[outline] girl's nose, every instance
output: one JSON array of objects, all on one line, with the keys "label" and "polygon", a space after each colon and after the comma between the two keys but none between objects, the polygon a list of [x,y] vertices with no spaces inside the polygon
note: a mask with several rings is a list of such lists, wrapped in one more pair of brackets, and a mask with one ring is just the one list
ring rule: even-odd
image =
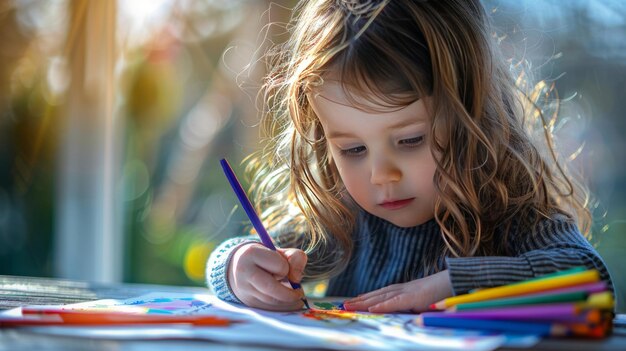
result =
[{"label": "girl's nose", "polygon": [[380,159],[373,161],[371,169],[371,183],[377,185],[384,184],[392,182],[397,182],[402,178],[402,173],[399,167],[393,162],[384,157]]}]

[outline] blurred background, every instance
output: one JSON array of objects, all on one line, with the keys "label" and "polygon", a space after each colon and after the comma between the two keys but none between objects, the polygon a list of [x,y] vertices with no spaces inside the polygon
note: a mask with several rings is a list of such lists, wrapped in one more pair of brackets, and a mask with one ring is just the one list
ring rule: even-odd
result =
[{"label": "blurred background", "polygon": [[[247,222],[217,162],[226,156],[242,179],[241,160],[259,147],[257,90],[264,71],[262,54],[270,43],[285,40],[284,27],[267,25],[287,21],[295,1],[235,0],[143,0],[121,1],[75,0],[0,0],[0,274],[57,277],[104,282],[125,282],[204,286],[204,264],[212,249],[223,240],[242,232]],[[595,197],[592,241],[608,265],[618,289],[618,310],[625,312],[626,274],[621,270],[626,249],[626,161],[623,155],[626,102],[626,2],[618,0],[484,0],[497,28],[495,34],[511,64],[525,62],[553,103],[558,99],[559,117],[553,126],[563,154],[577,156],[571,163],[584,174]]]}]

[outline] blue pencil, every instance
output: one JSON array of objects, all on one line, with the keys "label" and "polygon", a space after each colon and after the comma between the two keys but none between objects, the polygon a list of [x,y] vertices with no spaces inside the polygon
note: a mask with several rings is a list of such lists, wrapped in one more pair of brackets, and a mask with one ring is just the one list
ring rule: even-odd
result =
[{"label": "blue pencil", "polygon": [[484,320],[464,318],[459,318],[441,317],[433,315],[425,315],[423,316],[418,316],[415,322],[421,326],[442,327],[446,328],[467,329],[490,331],[509,333],[526,334],[532,334],[540,336],[563,336],[568,334],[568,328],[564,325],[552,323],[542,322],[504,321],[506,320]]},{"label": "blue pencil", "polygon": [[[230,165],[226,159],[221,159],[220,163],[227,178],[230,184],[252,224],[260,238],[264,246],[274,251],[277,251],[269,235],[257,214]],[[290,285],[294,290],[301,289],[301,285],[297,283],[289,281]],[[302,300],[308,310],[310,308],[307,299],[303,298]]]}]

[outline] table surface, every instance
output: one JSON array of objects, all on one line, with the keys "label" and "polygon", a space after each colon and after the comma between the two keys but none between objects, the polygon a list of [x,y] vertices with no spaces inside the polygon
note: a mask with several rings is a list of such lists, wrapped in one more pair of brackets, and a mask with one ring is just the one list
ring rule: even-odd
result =
[{"label": "table surface", "polygon": [[[0,275],[0,311],[25,305],[42,304],[61,304],[81,302],[100,299],[124,299],[156,291],[194,293],[208,293],[208,290],[200,287],[189,287],[135,284],[104,284],[58,279]],[[17,351],[22,350],[161,350],[183,350],[187,351],[202,350],[270,350],[269,348],[240,346],[235,344],[228,345],[212,343],[207,341],[175,340],[143,341],[101,340],[40,335],[19,328],[17,329],[0,329],[0,351],[7,350]],[[613,335],[602,340],[562,339],[545,339],[531,349],[536,350],[626,350],[626,325],[617,325],[614,329]],[[521,350],[512,348],[501,348],[497,350]]]}]

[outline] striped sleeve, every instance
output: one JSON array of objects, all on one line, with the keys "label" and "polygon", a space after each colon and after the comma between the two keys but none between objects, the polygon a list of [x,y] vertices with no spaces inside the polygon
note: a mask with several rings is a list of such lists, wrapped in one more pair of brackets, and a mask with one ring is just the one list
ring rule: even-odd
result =
[{"label": "striped sleeve", "polygon": [[540,223],[536,235],[528,235],[526,240],[513,249],[519,254],[513,257],[477,257],[447,258],[446,263],[455,295],[463,294],[475,288],[490,287],[508,284],[577,266],[584,266],[589,269],[595,269],[599,271],[602,280],[613,290],[610,275],[602,259],[580,232],[575,223],[564,216],[559,216],[552,220],[547,220]]}]

